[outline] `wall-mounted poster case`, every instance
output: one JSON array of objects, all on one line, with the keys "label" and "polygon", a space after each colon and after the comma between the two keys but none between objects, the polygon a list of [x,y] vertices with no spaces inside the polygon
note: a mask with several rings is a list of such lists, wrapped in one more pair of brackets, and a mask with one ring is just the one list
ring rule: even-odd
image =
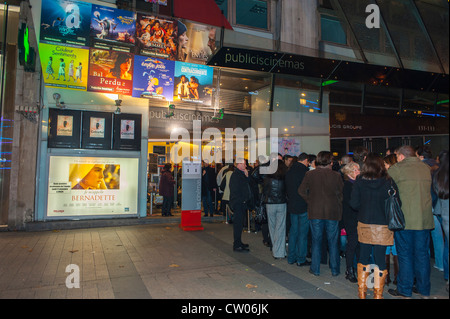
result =
[{"label": "wall-mounted poster case", "polygon": [[107,150],[111,149],[112,121],[112,113],[102,112],[90,112],[84,111],[82,118],[82,140],[81,144],[83,149],[100,149]]},{"label": "wall-mounted poster case", "polygon": [[75,110],[66,110],[51,108],[49,110],[48,146],[50,148],[80,148],[81,144],[80,134],[81,128],[81,111]]},{"label": "wall-mounted poster case", "polygon": [[141,151],[141,124],[142,118],[141,114],[128,114],[123,113],[119,114],[115,114],[114,117],[113,142],[113,150],[126,150]]}]

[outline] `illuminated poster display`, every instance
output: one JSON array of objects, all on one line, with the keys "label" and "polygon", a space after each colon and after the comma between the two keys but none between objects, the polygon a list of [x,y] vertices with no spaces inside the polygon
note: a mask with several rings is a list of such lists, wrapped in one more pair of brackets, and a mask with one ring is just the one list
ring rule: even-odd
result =
[{"label": "illuminated poster display", "polygon": [[135,13],[129,11],[107,7],[92,4],[91,23],[91,31],[90,35],[92,42],[92,46],[96,46],[97,41],[107,44],[119,43],[128,46],[134,46],[135,42],[135,34],[136,30],[135,19]]},{"label": "illuminated poster display", "polygon": [[86,157],[50,156],[47,217],[60,217],[77,216],[137,214],[138,188],[138,158],[120,158]]},{"label": "illuminated poster display", "polygon": [[213,68],[208,66],[188,63],[176,62],[175,65],[175,73],[174,96],[173,101],[188,101],[210,106],[212,99],[213,77]]},{"label": "illuminated poster display", "polygon": [[88,91],[97,92],[122,94],[125,95],[132,95],[133,79],[133,55],[129,53],[91,48],[89,55],[89,66]]},{"label": "illuminated poster display", "polygon": [[89,50],[75,47],[39,43],[39,53],[45,86],[50,87],[55,87],[69,89],[86,91],[87,87],[87,71],[89,59]]},{"label": "illuminated poster display", "polygon": [[132,95],[133,97],[156,98],[169,101],[173,101],[174,83],[174,74],[175,62],[173,61],[158,59],[152,57],[136,56],[135,55],[134,60],[133,88]]},{"label": "illuminated poster display", "polygon": [[178,61],[192,63],[205,64],[208,59],[216,52],[216,28],[208,26],[187,22],[183,22],[178,20],[177,23],[176,41],[177,45],[177,55],[176,60]]},{"label": "illuminated poster display", "polygon": [[175,28],[176,28],[173,20],[171,20],[156,16],[137,13],[136,26],[136,44],[139,49],[138,54],[171,60],[175,60],[177,52]]},{"label": "illuminated poster display", "polygon": [[88,45],[90,31],[91,3],[71,0],[42,0],[41,15],[40,40],[44,42],[53,42],[79,45],[84,46]]}]

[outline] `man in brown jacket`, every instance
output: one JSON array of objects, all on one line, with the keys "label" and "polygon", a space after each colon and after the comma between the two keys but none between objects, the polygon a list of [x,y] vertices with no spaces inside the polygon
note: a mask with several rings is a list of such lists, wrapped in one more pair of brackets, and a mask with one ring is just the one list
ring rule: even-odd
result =
[{"label": "man in brown jacket", "polygon": [[342,217],[343,181],[339,173],[332,170],[332,154],[327,151],[322,151],[317,155],[316,162],[316,169],[306,173],[301,185],[298,190],[299,194],[304,198],[308,205],[308,218],[310,222],[312,241],[311,251],[312,255],[310,270],[311,273],[317,276],[320,274],[320,267],[322,240],[324,234],[326,234],[328,245],[331,271],[333,276],[338,276],[340,271],[338,242],[339,238],[339,222]]}]

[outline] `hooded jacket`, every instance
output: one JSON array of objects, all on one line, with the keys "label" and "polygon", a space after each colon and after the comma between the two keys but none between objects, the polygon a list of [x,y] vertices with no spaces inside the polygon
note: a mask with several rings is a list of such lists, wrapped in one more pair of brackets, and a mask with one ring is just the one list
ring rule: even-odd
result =
[{"label": "hooded jacket", "polygon": [[366,179],[358,177],[353,185],[350,202],[350,206],[355,210],[358,211],[358,221],[365,224],[374,225],[387,225],[388,223],[385,213],[385,201],[389,196],[388,191],[392,185],[396,191],[396,196],[398,199],[399,195],[397,186],[391,178]]}]

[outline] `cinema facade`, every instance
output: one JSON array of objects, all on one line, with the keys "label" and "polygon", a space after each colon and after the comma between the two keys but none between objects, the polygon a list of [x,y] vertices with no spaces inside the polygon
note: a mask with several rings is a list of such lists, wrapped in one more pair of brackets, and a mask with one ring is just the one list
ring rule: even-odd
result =
[{"label": "cinema facade", "polygon": [[[433,2],[422,1],[406,4],[397,0],[381,5],[382,21],[380,29],[366,28],[365,1],[256,1],[252,0],[196,1],[167,0],[156,3],[141,1],[85,1],[31,0],[27,1],[9,1],[1,8],[2,32],[1,171],[1,225],[4,230],[28,230],[78,221],[93,225],[132,223],[148,217],[148,194],[157,188],[160,169],[180,143],[172,133],[185,128],[192,134],[195,121],[201,121],[201,129],[216,128],[224,135],[226,128],[276,128],[278,132],[277,152],[294,155],[330,150],[337,158],[352,151],[358,145],[383,154],[389,146],[430,144],[435,154],[448,145],[448,6],[443,9]],[[87,25],[82,34],[71,34],[69,26],[57,27],[64,21],[74,23],[75,19],[58,19],[58,9],[68,16],[78,14]],[[199,148],[208,150],[210,140],[206,138],[189,145],[193,154],[199,154]],[[104,174],[91,186],[82,185],[97,168]],[[223,145],[210,152],[220,152],[237,141],[223,139]],[[155,39],[158,33],[166,35],[167,41]],[[270,143],[266,143],[266,155],[270,153]]]}]

